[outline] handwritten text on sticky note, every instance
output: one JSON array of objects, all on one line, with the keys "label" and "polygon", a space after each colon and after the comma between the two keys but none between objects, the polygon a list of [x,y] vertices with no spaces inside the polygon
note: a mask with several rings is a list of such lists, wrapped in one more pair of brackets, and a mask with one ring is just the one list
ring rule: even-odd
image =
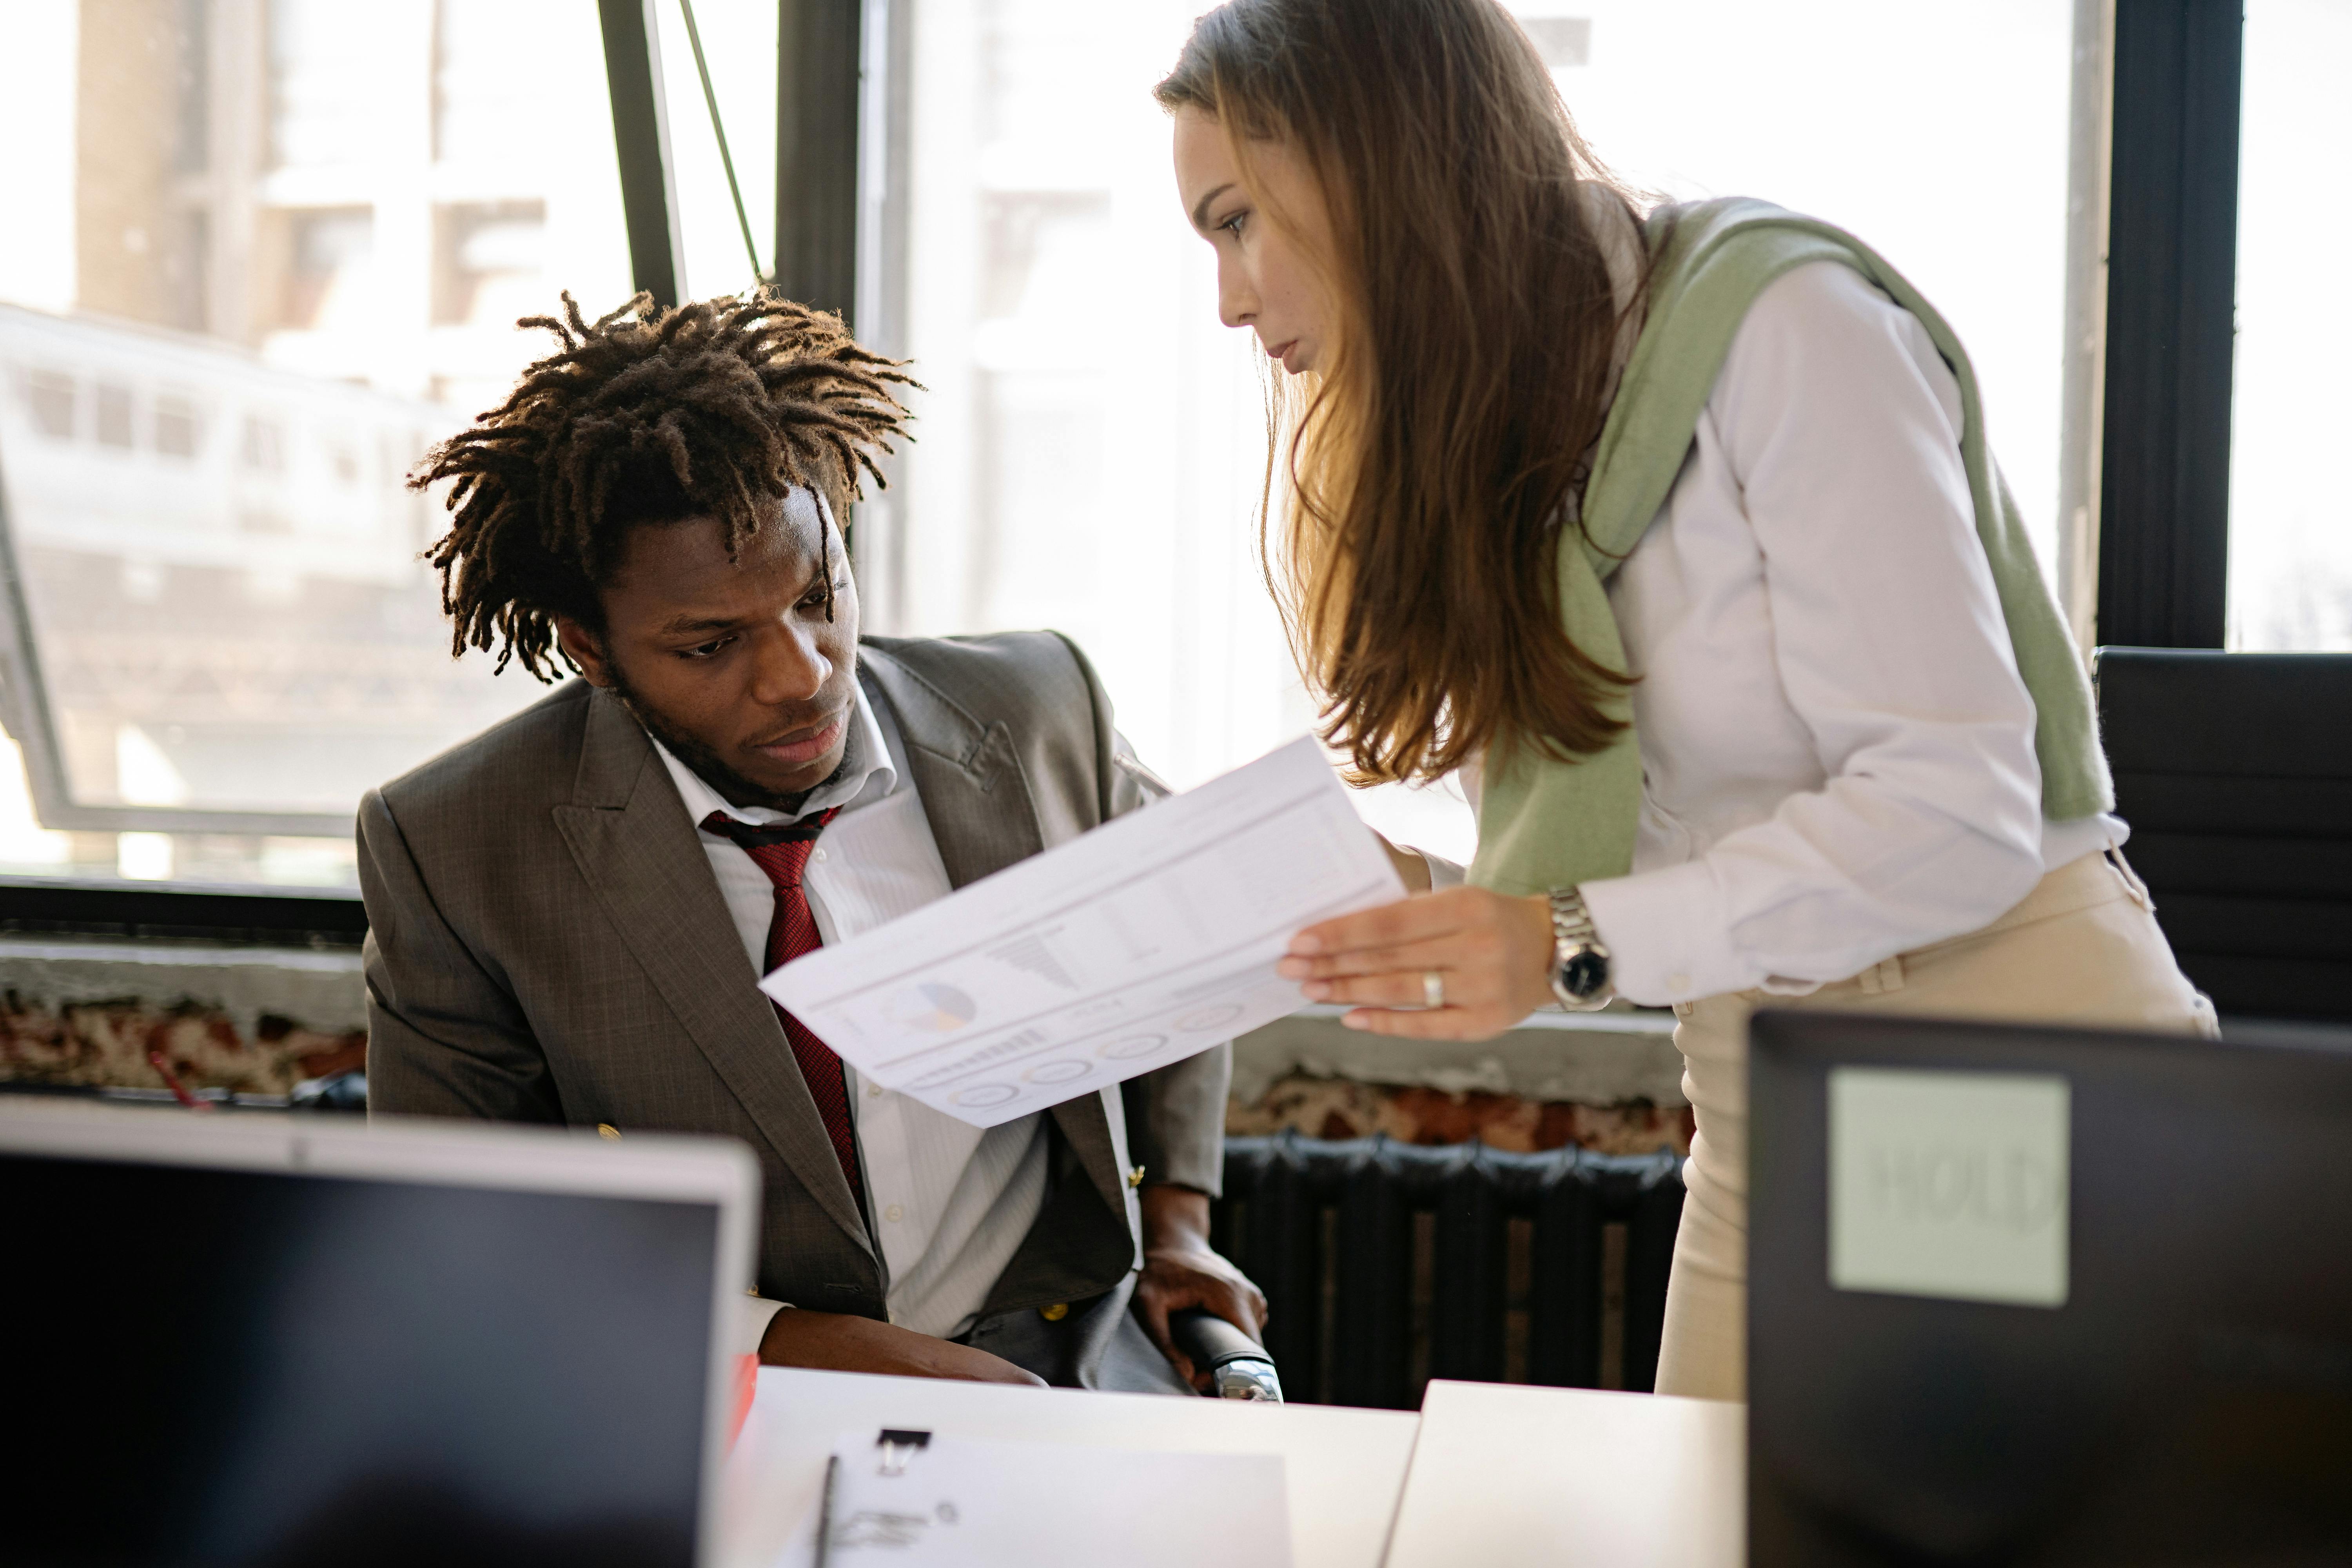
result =
[{"label": "handwritten text on sticky note", "polygon": [[2068,1296],[2069,1086],[2063,1078],[2042,1075],[1935,1071],[1858,1067],[1832,1068],[1829,1080],[1829,1274],[1833,1288],[2040,1307],[2062,1307]]}]

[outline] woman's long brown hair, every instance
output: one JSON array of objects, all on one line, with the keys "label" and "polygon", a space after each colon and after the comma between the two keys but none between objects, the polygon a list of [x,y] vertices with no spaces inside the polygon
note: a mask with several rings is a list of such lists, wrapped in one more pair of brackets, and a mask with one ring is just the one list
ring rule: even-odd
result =
[{"label": "woman's long brown hair", "polygon": [[1533,44],[1495,0],[1232,0],[1202,18],[1156,98],[1170,111],[1196,107],[1219,121],[1263,214],[1296,232],[1251,176],[1250,143],[1286,141],[1302,155],[1327,203],[1333,255],[1315,256],[1338,314],[1321,372],[1286,390],[1276,375],[1270,424],[1276,447],[1287,433],[1289,492],[1277,550],[1269,453],[1267,574],[1304,674],[1323,702],[1324,739],[1349,754],[1355,783],[1438,778],[1507,736],[1570,758],[1598,751],[1625,728],[1613,708],[1627,679],[1574,647],[1561,624],[1555,552],[1579,544],[1573,516],[1581,465],[1604,420],[1620,312],[1593,219],[1592,198],[1631,205],[1580,140]]}]

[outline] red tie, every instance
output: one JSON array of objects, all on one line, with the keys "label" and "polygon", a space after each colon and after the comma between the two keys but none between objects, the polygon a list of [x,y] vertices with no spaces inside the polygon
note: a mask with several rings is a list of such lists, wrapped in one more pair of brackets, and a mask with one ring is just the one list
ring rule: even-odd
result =
[{"label": "red tie", "polygon": [[[803,884],[803,872],[820,833],[836,813],[832,808],[792,823],[761,827],[738,822],[720,812],[713,812],[701,825],[704,830],[732,839],[759,866],[774,886],[774,908],[766,944],[767,970],[772,971],[823,945]],[[779,1004],[777,1014],[852,1192],[863,1202],[844,1070],[839,1057]]]}]

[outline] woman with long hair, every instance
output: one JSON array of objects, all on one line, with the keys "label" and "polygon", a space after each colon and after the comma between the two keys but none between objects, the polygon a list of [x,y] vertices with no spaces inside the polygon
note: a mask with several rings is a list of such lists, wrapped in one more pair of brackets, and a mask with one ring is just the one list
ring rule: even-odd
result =
[{"label": "woman with long hair", "polygon": [[1266,521],[1268,570],[1301,666],[1356,783],[1464,777],[1479,814],[1479,848],[1468,872],[1398,850],[1413,898],[1300,932],[1283,968],[1356,1027],[1402,1037],[1483,1038],[1546,1004],[1673,1005],[1696,1125],[1658,1373],[1660,1392],[1743,1398],[1747,1018],[1761,1004],[2211,1030],[2211,1007],[2181,975],[2127,865],[2084,670],[1985,445],[1977,383],[1958,338],[1903,278],[1853,236],[1755,201],[1645,207],[1585,147],[1531,43],[1496,0],[1232,0],[1202,18],[1157,97],[1173,117],[1176,175],[1187,219],[1217,250],[1222,320],[1253,329],[1279,368]]}]

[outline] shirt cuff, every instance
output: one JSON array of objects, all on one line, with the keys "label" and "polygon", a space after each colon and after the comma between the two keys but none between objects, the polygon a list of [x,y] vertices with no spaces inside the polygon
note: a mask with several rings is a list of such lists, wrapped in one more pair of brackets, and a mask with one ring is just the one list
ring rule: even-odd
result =
[{"label": "shirt cuff", "polygon": [[1433,891],[1464,885],[1466,879],[1466,868],[1416,847],[1408,847],[1423,858],[1429,870]]},{"label": "shirt cuff", "polygon": [[742,1298],[730,1353],[740,1355],[756,1355],[766,1332],[777,1312],[790,1308],[790,1304],[749,1295]]},{"label": "shirt cuff", "polygon": [[1754,987],[1758,983],[1732,946],[1718,889],[1710,868],[1700,859],[1652,872],[1582,883],[1579,888],[1602,943],[1610,950],[1612,974],[1617,994],[1638,1005],[1662,1006]]}]

